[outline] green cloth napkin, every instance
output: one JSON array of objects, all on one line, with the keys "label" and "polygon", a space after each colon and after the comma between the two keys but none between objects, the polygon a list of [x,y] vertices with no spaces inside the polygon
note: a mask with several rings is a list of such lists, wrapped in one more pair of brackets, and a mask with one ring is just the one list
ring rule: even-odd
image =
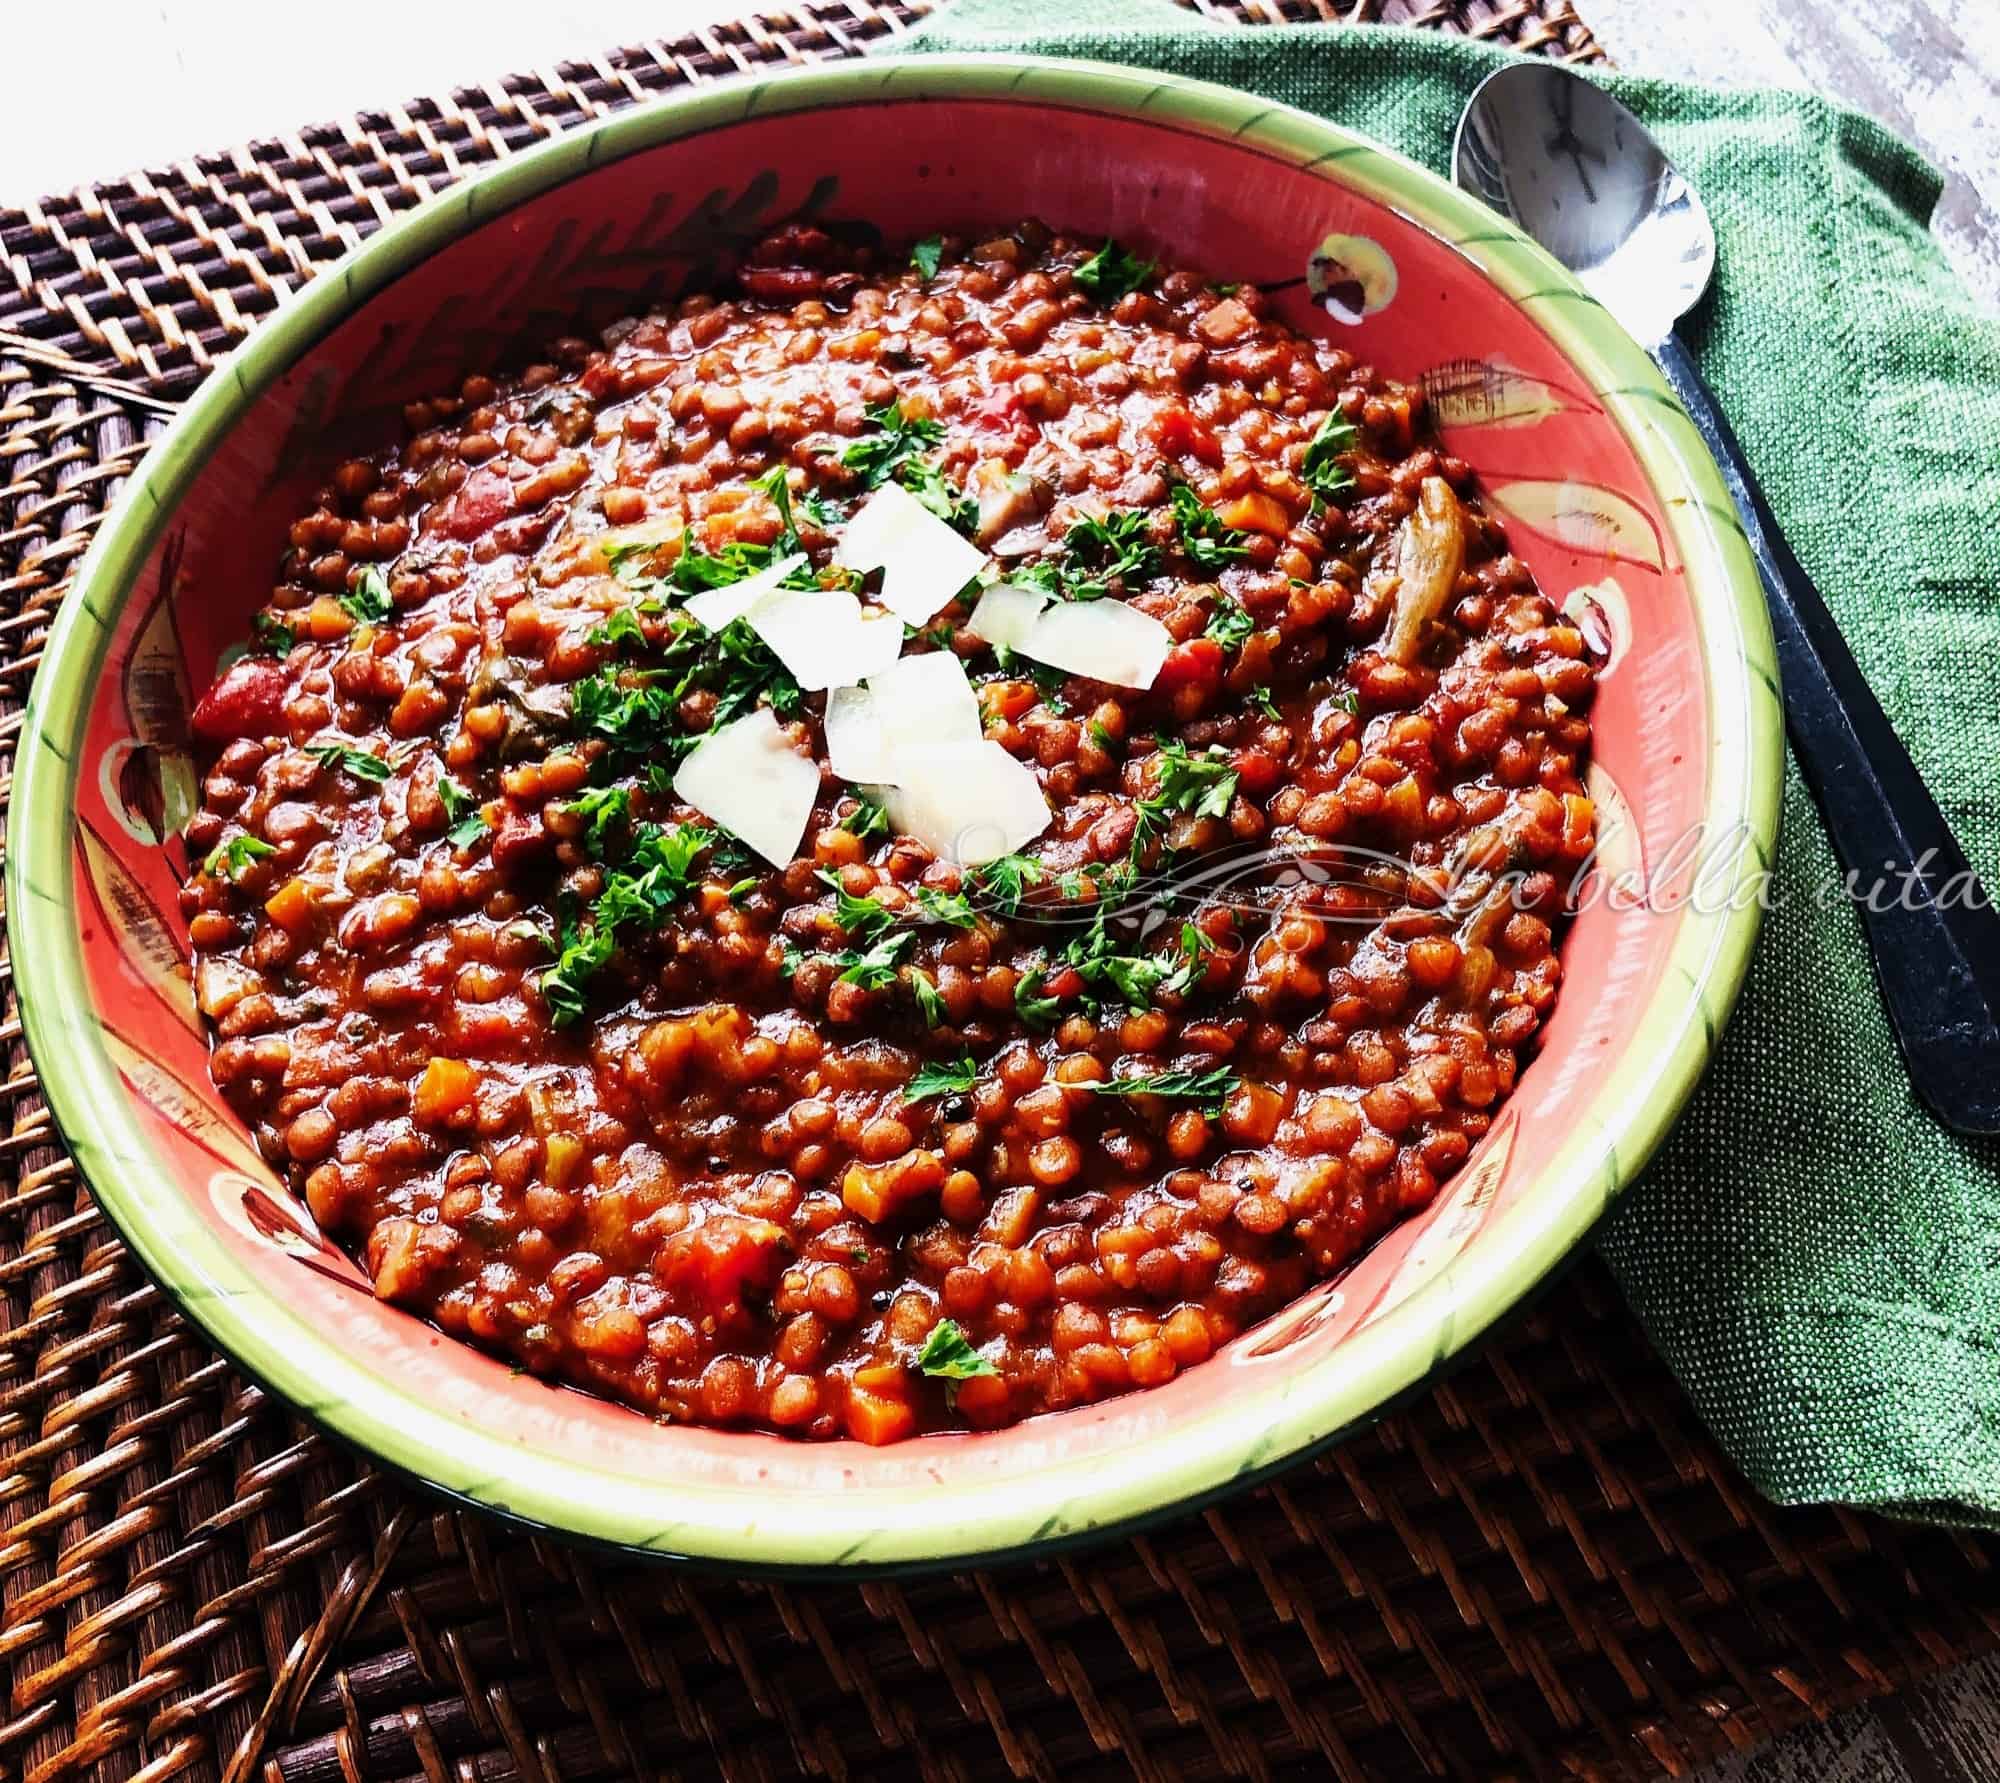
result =
[{"label": "green cloth napkin", "polygon": [[[1953,1138],[1916,1104],[1886,1024],[1852,908],[1818,911],[1812,895],[1836,870],[1812,802],[1788,765],[1774,909],[1717,1061],[1676,1130],[1602,1235],[1602,1247],[1647,1330],[1720,1440],[1759,1489],[1778,1502],[1837,1501],[1943,1521],[2000,1523],[2000,1145]],[[1941,181],[1913,151],[1864,118],[1810,96],[1615,77],[1605,82],[1653,129],[1704,196],[1720,241],[1717,288],[1685,328],[1782,522],[1984,878],[2000,883],[2000,325],[1977,314],[1925,230]],[[960,0],[906,48],[1018,50],[1146,64],[1287,101],[1369,134],[1442,173],[1463,100],[1505,52],[1407,28],[1215,27],[1159,0]]]}]

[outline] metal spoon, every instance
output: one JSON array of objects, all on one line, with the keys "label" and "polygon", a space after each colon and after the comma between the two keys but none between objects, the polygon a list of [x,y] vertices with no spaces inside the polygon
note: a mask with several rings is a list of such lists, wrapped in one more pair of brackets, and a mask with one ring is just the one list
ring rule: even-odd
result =
[{"label": "metal spoon", "polygon": [[1881,994],[1917,1093],[1945,1124],[1963,1133],[2000,1134],[2000,916],[1860,671],[1830,612],[1787,544],[1738,443],[1674,327],[1706,291],[1716,258],[1715,234],[1699,197],[1631,112],[1594,83],[1554,64],[1521,62],[1498,69],[1472,94],[1461,119],[1453,151],[1456,181],[1524,229],[1568,267],[1654,357],[1714,456],[1731,491],[1764,583],[1776,636],[1789,738],[1804,778],[1816,798],[1871,949]]}]

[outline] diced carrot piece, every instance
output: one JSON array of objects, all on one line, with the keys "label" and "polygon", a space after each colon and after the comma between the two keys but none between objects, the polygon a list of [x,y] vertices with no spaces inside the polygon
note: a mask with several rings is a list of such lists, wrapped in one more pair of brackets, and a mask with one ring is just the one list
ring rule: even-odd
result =
[{"label": "diced carrot piece", "polygon": [[880,1171],[860,1163],[849,1166],[842,1183],[842,1200],[847,1209],[858,1217],[873,1223],[881,1222],[889,1212],[890,1200]]},{"label": "diced carrot piece", "polygon": [[316,912],[312,893],[303,878],[293,877],[266,901],[265,910],[272,921],[289,933],[298,933],[310,924]]},{"label": "diced carrot piece", "polygon": [[442,1125],[471,1103],[478,1089],[478,1074],[472,1067],[459,1060],[437,1057],[430,1061],[415,1093],[414,1118],[428,1125]]},{"label": "diced carrot piece", "polygon": [[547,1181],[555,1188],[565,1187],[584,1158],[583,1142],[573,1134],[557,1133],[550,1136],[545,1142],[544,1173]]},{"label": "diced carrot piece", "polygon": [[1274,497],[1263,490],[1249,490],[1227,501],[1217,512],[1224,525],[1237,530],[1262,533],[1281,538],[1289,532],[1291,523],[1286,508]]},{"label": "diced carrot piece", "polygon": [[907,1403],[878,1397],[865,1391],[850,1390],[846,1407],[846,1422],[850,1434],[858,1440],[877,1446],[899,1441],[914,1433],[916,1425],[915,1413]]},{"label": "diced carrot piece", "polygon": [[1562,844],[1564,855],[1578,859],[1588,853],[1594,840],[1594,802],[1588,797],[1566,793],[1562,800],[1564,816]]},{"label": "diced carrot piece", "polygon": [[872,1223],[883,1220],[904,1204],[940,1190],[948,1171],[938,1154],[919,1147],[883,1163],[872,1165],[857,1163],[850,1166],[842,1183],[842,1201],[850,1211]]},{"label": "diced carrot piece", "polygon": [[354,622],[352,617],[332,595],[320,595],[313,600],[306,615],[306,632],[311,639],[318,642],[330,642],[345,636],[352,630]]},{"label": "diced carrot piece", "polygon": [[1235,342],[1256,328],[1256,318],[1246,305],[1231,295],[1216,303],[1195,322],[1196,331],[1213,346],[1225,346]]}]

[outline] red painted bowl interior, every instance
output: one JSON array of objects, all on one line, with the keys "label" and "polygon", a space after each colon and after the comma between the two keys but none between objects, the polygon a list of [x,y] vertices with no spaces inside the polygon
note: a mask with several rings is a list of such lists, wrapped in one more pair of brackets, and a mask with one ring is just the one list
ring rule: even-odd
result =
[{"label": "red painted bowl interior", "polygon": [[[290,521],[338,459],[399,437],[403,402],[453,387],[465,372],[517,363],[539,342],[691,287],[775,221],[800,211],[876,224],[892,240],[1040,218],[1065,229],[1114,235],[1222,279],[1280,285],[1287,320],[1338,339],[1393,376],[1430,379],[1451,449],[1473,463],[1515,546],[1554,598],[1614,578],[1603,620],[1624,638],[1595,705],[1596,763],[1637,818],[1618,849],[1656,859],[1703,814],[1707,724],[1694,617],[1660,505],[1622,436],[1539,327],[1450,247],[1381,205],[1249,147],[1169,125],[1012,102],[882,102],[749,120],[602,166],[484,225],[368,300],[253,403],[204,468],[139,578],[94,697],[74,840],[92,1003],[179,1195],[311,1330],[446,1413],[540,1451],[645,1479],[696,1478],[801,1493],[1027,1475],[1053,1458],[1123,1447],[1242,1388],[1245,1371],[1317,1368],[1353,1332],[1413,1291],[1524,1191],[1564,1140],[1595,1073],[1629,1038],[1657,983],[1676,925],[1654,913],[1592,907],[1566,942],[1567,983],[1544,1045],[1494,1131],[1429,1212],[1394,1232],[1351,1271],[1168,1385],[990,1434],[924,1438],[885,1450],[657,1425],[627,1410],[533,1381],[375,1300],[354,1265],[318,1239],[208,1083],[205,1040],[193,1016],[176,890],[186,853],[161,831],[189,814],[186,711],[265,594]],[[1315,246],[1334,233],[1373,239],[1396,265],[1397,291],[1387,307],[1352,326],[1317,309],[1302,280]]]}]

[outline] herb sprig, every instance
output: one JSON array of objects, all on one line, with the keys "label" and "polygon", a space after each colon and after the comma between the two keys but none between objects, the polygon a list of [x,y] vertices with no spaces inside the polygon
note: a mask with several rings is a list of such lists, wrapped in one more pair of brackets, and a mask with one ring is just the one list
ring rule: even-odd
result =
[{"label": "herb sprig", "polygon": [[456,848],[468,848],[487,834],[489,828],[479,803],[472,795],[450,777],[439,777],[436,790],[451,825],[445,839]]},{"label": "herb sprig", "polygon": [[1078,288],[1108,304],[1142,287],[1156,271],[1156,263],[1141,260],[1114,240],[1107,238],[1102,248],[1074,269],[1073,280]]},{"label": "herb sprig", "polygon": [[202,871],[209,877],[235,881],[255,861],[272,856],[277,852],[273,845],[247,833],[233,837],[212,851],[203,863]]},{"label": "herb sprig", "polygon": [[309,752],[321,766],[346,772],[358,780],[380,784],[387,781],[392,771],[391,764],[385,759],[370,752],[340,743],[313,746]]},{"label": "herb sprig", "polygon": [[926,1061],[902,1089],[904,1102],[915,1103],[941,1096],[968,1094],[977,1081],[978,1067],[970,1055],[963,1055],[956,1061]]},{"label": "herb sprig", "polygon": [[1359,429],[1338,410],[1329,411],[1308,443],[1302,465],[1303,478],[1319,502],[1332,502],[1355,484],[1353,474],[1340,460],[1340,456],[1354,448],[1359,438]]},{"label": "herb sprig", "polygon": [[339,604],[357,623],[370,624],[379,623],[388,619],[393,611],[393,604],[384,574],[373,564],[362,567],[349,589],[339,597]]},{"label": "herb sprig", "polygon": [[1125,1099],[1144,1097],[1189,1104],[1204,1113],[1218,1114],[1242,1083],[1238,1072],[1223,1066],[1205,1071],[1172,1071],[1155,1074],[1124,1075],[1078,1086],[1090,1092]]},{"label": "herb sprig", "polygon": [[874,431],[851,442],[839,454],[840,465],[859,476],[865,488],[874,489],[893,479],[941,519],[962,531],[973,524],[977,505],[952,484],[928,454],[943,442],[943,426],[930,417],[906,415],[898,398],[885,405],[865,410],[865,417]]},{"label": "herb sprig", "polygon": [[625,931],[657,929],[693,884],[695,861],[718,842],[718,832],[704,825],[684,824],[668,827],[645,824],[634,829],[631,848],[623,864],[606,875],[601,892],[586,913],[574,895],[565,894],[556,963],[541,974],[538,985],[556,1026],[565,1027],[582,1018],[587,1011],[592,979],[613,959]]}]

